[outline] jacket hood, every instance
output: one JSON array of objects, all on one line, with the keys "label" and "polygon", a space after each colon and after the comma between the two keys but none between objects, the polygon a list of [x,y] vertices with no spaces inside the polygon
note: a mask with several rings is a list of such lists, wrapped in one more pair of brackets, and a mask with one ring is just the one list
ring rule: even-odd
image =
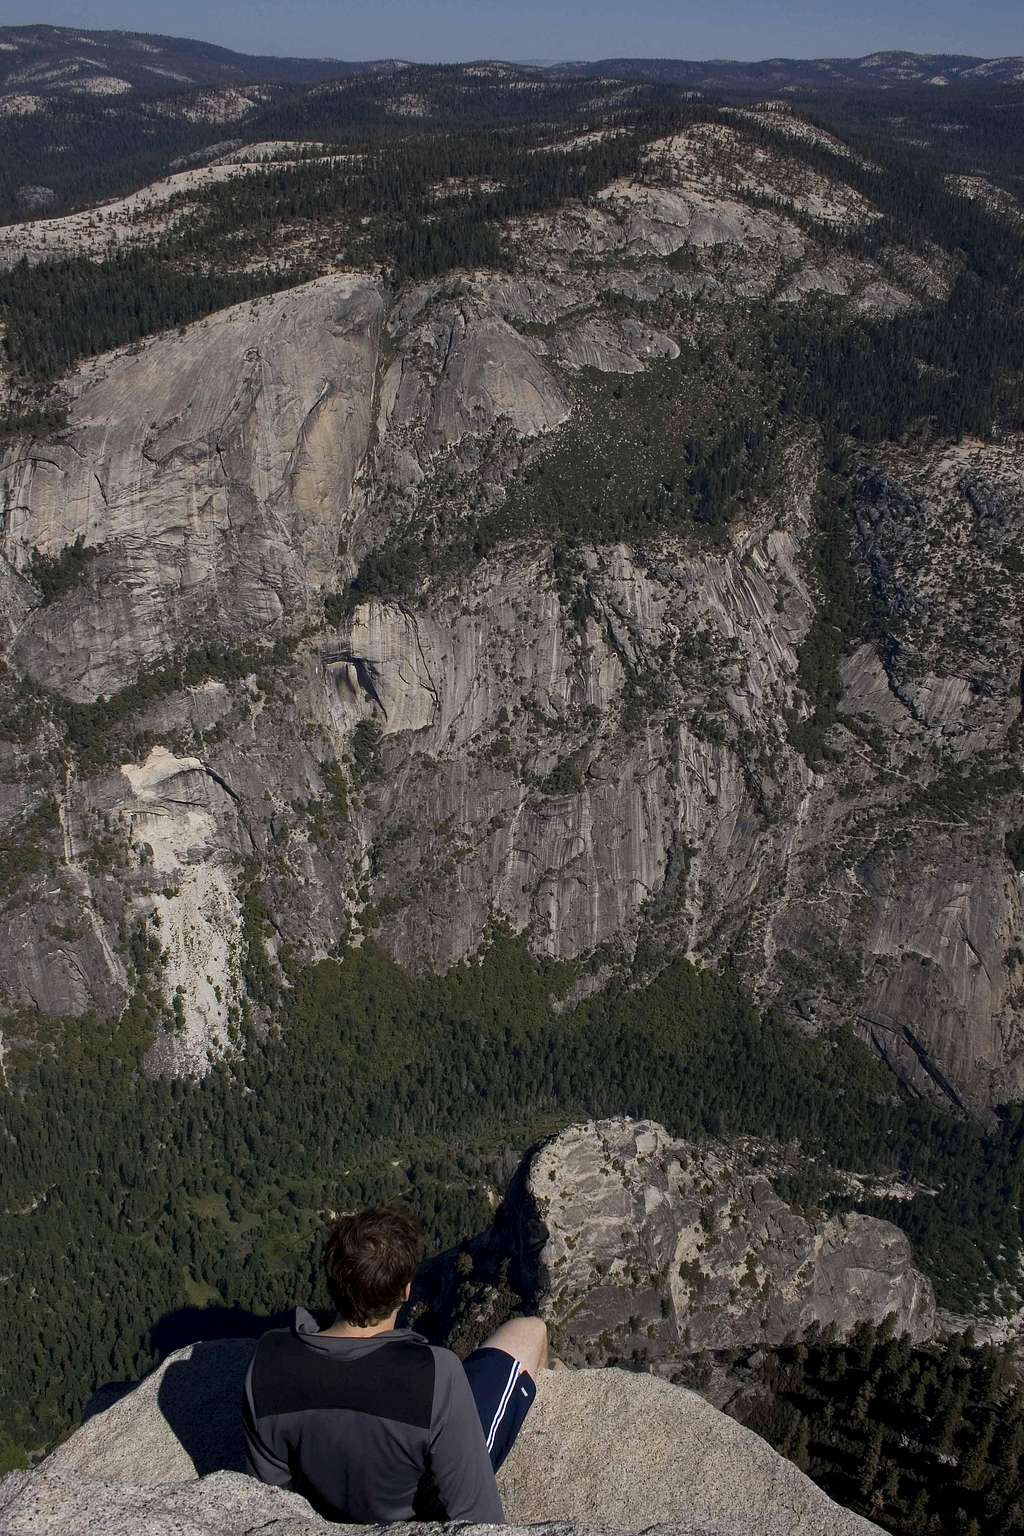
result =
[{"label": "jacket hood", "polygon": [[296,1307],[290,1330],[308,1347],[331,1356],[352,1359],[360,1358],[396,1340],[410,1341],[425,1344],[427,1340],[409,1328],[396,1328],[363,1338],[342,1338],[326,1336],[320,1333],[317,1321],[308,1310],[302,1307]]}]

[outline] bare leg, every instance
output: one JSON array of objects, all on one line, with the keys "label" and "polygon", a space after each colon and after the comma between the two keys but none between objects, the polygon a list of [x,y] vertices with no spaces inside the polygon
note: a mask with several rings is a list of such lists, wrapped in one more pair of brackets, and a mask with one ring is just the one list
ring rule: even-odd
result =
[{"label": "bare leg", "polygon": [[547,1329],[542,1320],[536,1317],[515,1317],[503,1324],[485,1340],[482,1347],[499,1349],[519,1360],[533,1378],[548,1367]]}]

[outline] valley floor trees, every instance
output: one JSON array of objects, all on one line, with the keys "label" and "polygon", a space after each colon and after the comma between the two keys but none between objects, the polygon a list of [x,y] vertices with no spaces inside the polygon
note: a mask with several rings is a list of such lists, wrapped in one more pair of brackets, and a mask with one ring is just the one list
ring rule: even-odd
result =
[{"label": "valley floor trees", "polygon": [[138,1375],[154,1361],[149,1330],[164,1315],[196,1303],[240,1307],[265,1317],[299,1299],[316,1299],[316,1249],[324,1212],[345,1203],[399,1199],[418,1210],[435,1251],[459,1241],[490,1222],[488,1190],[508,1177],[516,1149],[569,1120],[611,1113],[653,1117],[683,1137],[753,1135],[800,1146],[806,1164],[826,1171],[814,1198],[841,1207],[850,1197],[831,1190],[827,1165],[905,1174],[938,1193],[882,1203],[885,1217],[908,1225],[944,1302],[965,1307],[980,1299],[996,1265],[1012,1270],[1024,1183],[1024,1116],[1009,1117],[1003,1135],[991,1137],[920,1103],[899,1103],[882,1068],[854,1040],[813,1041],[752,1007],[733,979],[676,961],[657,976],[625,977],[567,1013],[561,1009],[576,968],[533,960],[522,943],[498,933],[482,955],[441,977],[410,977],[370,945],[294,974],[271,1036],[199,1082],[150,1082],[138,1068],[146,1041],[144,1016],[116,1026],[90,1018],[53,1025],[49,1041],[7,1057],[10,1086],[0,1097],[6,1164],[0,1250],[6,1327],[0,1337],[1,1414],[10,1458],[59,1436],[74,1420],[96,1384]]}]

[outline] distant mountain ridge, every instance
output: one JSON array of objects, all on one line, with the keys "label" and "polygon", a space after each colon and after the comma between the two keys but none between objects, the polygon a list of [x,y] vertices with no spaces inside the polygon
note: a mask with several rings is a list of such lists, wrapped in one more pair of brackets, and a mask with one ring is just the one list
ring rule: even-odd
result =
[{"label": "distant mountain ridge", "polygon": [[239,53],[204,41],[137,32],[79,29],[42,25],[0,27],[0,90],[50,95],[56,93],[120,94],[128,90],[155,91],[201,85],[228,85],[257,80],[296,85],[395,67],[394,61],[351,63],[329,58],[282,58]]},{"label": "distant mountain ridge", "polygon": [[[330,58],[294,58],[245,54],[199,40],[136,32],[30,25],[0,28],[0,95],[110,95],[238,84],[255,81],[300,86],[353,75],[396,72],[406,66],[402,60],[346,61]],[[969,55],[892,51],[871,53],[860,58],[791,59],[778,57],[761,61],[612,58],[541,65],[517,65],[543,74],[595,78],[617,77],[706,89],[879,89],[951,85],[998,86],[1024,83],[1024,55],[988,59]]]},{"label": "distant mountain ridge", "polygon": [[665,84],[680,84],[707,89],[867,88],[881,89],[960,84],[998,86],[1024,83],[1024,56],[1010,56],[993,59],[959,55],[891,51],[872,53],[859,58],[790,59],[778,57],[761,61],[712,60],[703,62],[669,59],[609,59],[559,66],[569,72],[586,76],[617,75]]}]

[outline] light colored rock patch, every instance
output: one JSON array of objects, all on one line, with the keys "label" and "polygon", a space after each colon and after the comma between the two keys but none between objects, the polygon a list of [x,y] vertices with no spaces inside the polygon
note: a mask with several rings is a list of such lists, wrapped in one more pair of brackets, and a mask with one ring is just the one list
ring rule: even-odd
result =
[{"label": "light colored rock patch", "polygon": [[908,289],[921,298],[939,300],[948,298],[956,275],[956,265],[949,253],[930,243],[916,251],[904,246],[888,245],[879,253],[886,267],[897,284]]},{"label": "light colored rock patch", "polygon": [[773,198],[825,223],[856,228],[879,217],[867,199],[846,184],[828,178],[793,159],[746,136],[724,122],[698,124],[673,137],[653,143],[649,159],[658,172],[684,184],[698,185],[707,193],[724,194],[740,192]]},{"label": "light colored rock patch", "polygon": [[378,431],[392,449],[408,443],[421,459],[467,435],[485,433],[497,421],[504,420],[518,433],[528,437],[549,431],[566,419],[570,408],[564,390],[538,354],[542,351],[481,303],[453,301],[434,305],[423,323],[408,331],[382,382]]},{"label": "light colored rock patch", "polygon": [[256,110],[262,98],[261,88],[257,85],[248,87],[245,92],[233,87],[214,89],[189,95],[184,101],[173,99],[157,104],[156,109],[166,115],[196,122],[234,122],[242,120]]},{"label": "light colored rock patch", "polygon": [[121,811],[129,825],[129,838],[147,864],[167,882],[141,901],[149,921],[153,922],[163,957],[159,986],[177,1021],[173,1031],[161,1037],[153,1048],[150,1066],[173,1075],[202,1075],[226,1042],[231,1010],[240,1000],[239,949],[241,930],[241,909],[228,868],[217,860],[215,802],[208,773],[196,758],[177,758],[164,747],[155,747],[142,765],[126,764],[121,771],[132,788],[132,798]]},{"label": "light colored rock patch", "polygon": [[142,67],[149,73],[156,75],[162,78],[171,79],[183,84],[189,84],[193,83],[193,77],[184,74],[180,72],[166,69],[153,65],[143,65]]},{"label": "light colored rock patch", "polygon": [[674,252],[684,245],[707,246],[725,244],[745,246],[758,243],[776,248],[785,255],[800,256],[805,245],[797,230],[776,215],[751,208],[735,197],[698,184],[663,187],[616,182],[598,194],[599,203],[607,204],[610,215],[620,217],[620,240],[608,242],[663,256]]},{"label": "light colored rock patch", "polygon": [[[207,164],[182,171],[149,184],[128,196],[85,210],[45,220],[40,219],[0,226],[0,267],[10,266],[22,259],[35,263],[65,255],[86,254],[100,259],[130,245],[151,242],[191,214],[196,204],[188,198],[203,188],[244,175],[259,174],[267,169],[259,152],[269,150],[267,145],[257,145]],[[44,98],[18,95],[0,98],[0,116],[41,110]],[[38,107],[20,105],[5,111],[5,103],[39,102]],[[93,81],[76,83],[75,90],[92,90]],[[173,211],[167,207],[173,198],[183,200]]]},{"label": "light colored rock patch", "polygon": [[803,254],[806,242],[793,222],[743,203],[732,191],[716,191],[695,181],[684,185],[671,164],[658,184],[614,181],[585,206],[568,205],[554,212],[519,221],[507,227],[507,238],[533,272],[546,276],[626,252],[632,260],[642,256],[663,258],[687,246],[702,248],[731,245],[741,251],[772,252],[772,267],[780,257],[795,258]]},{"label": "light colored rock patch", "polygon": [[162,874],[177,871],[184,854],[207,844],[213,830],[213,817],[196,799],[192,784],[203,775],[202,764],[195,758],[179,758],[163,747],[154,747],[142,765],[126,764],[120,769],[131,785],[134,799],[125,813],[129,818],[131,840],[140,847],[148,849],[154,868]]},{"label": "light colored rock patch", "polygon": [[26,116],[40,112],[44,106],[44,99],[36,95],[21,93],[14,93],[0,96],[0,117]]},{"label": "light colored rock patch", "polygon": [[962,71],[963,78],[971,79],[984,78],[988,76],[999,76],[1007,83],[1024,82],[1024,59],[1019,56],[1006,56],[1001,58],[987,61]]},{"label": "light colored rock patch", "polygon": [[174,896],[155,895],[153,909],[160,919],[158,933],[166,955],[161,984],[172,1007],[176,997],[181,998],[182,1018],[178,1028],[158,1040],[146,1065],[164,1075],[202,1077],[227,1043],[230,1010],[239,1002],[241,993],[238,958],[241,933],[240,905],[228,872],[219,864],[180,870]]},{"label": "light colored rock patch", "polygon": [[407,92],[390,99],[387,105],[387,109],[392,115],[402,118],[424,118],[431,115],[431,106],[428,98],[417,92]]},{"label": "light colored rock patch", "polygon": [[268,140],[241,146],[218,158],[216,163],[237,166],[249,163],[272,160],[277,161],[290,156],[317,153],[324,150],[326,146],[320,141],[286,140]]},{"label": "light colored rock patch", "polygon": [[1024,221],[1024,206],[1021,201],[1003,188],[994,184],[982,175],[947,176],[947,185],[962,197],[975,201],[1018,224]]},{"label": "light colored rock patch", "polygon": [[548,351],[564,366],[572,369],[593,368],[602,372],[627,374],[641,371],[658,358],[674,359],[679,356],[679,346],[672,337],[631,319],[617,323],[603,314],[591,316],[559,333]]},{"label": "light colored rock patch", "polygon": [[[810,293],[821,293],[850,298],[856,311],[867,314],[892,315],[912,306],[917,301],[913,293],[881,278],[877,268],[870,263],[844,254],[832,256],[824,260],[807,264],[799,269],[788,279],[778,297],[784,302],[799,302]],[[930,274],[928,280],[933,288],[936,280]]]},{"label": "light colored rock patch", "polygon": [[105,96],[114,96],[129,93],[133,90],[131,83],[119,77],[108,75],[95,75],[78,79],[65,88],[77,94]]},{"label": "light colored rock patch", "polygon": [[914,306],[914,298],[904,290],[884,280],[878,279],[865,285],[856,296],[855,307],[863,313],[890,317]]},{"label": "light colored rock patch", "polygon": [[562,1519],[589,1526],[598,1517],[600,1524],[637,1532],[661,1523],[692,1522],[696,1530],[764,1536],[869,1536],[877,1527],[831,1502],[815,1485],[760,1438],[724,1416],[695,1394],[648,1376],[616,1370],[545,1372],[536,1403],[502,1472],[500,1482],[508,1518],[523,1523]]},{"label": "light colored rock patch", "polygon": [[788,102],[773,100],[758,104],[754,109],[734,108],[721,108],[722,116],[742,122],[746,121],[753,122],[772,129],[789,137],[827,149],[841,157],[852,161],[865,169],[877,171],[878,167],[853,152],[843,141],[819,126],[799,117]]}]

